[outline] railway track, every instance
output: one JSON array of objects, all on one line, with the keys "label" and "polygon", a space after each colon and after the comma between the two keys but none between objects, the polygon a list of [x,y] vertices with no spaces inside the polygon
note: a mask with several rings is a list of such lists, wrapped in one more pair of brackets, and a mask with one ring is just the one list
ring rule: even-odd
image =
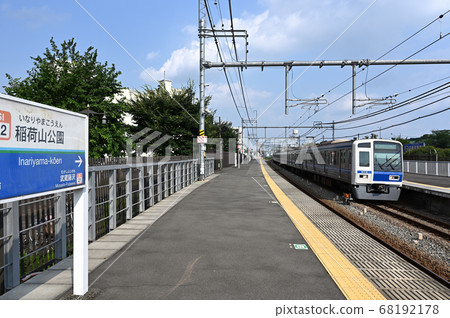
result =
[{"label": "railway track", "polygon": [[382,213],[393,217],[401,221],[409,224],[413,226],[439,236],[447,240],[450,240],[450,225],[432,218],[416,213],[401,207],[399,207],[389,203],[379,203],[365,202],[362,204]]},{"label": "railway track", "polygon": [[[268,161],[269,166],[273,168],[276,172],[286,180],[307,194],[312,198],[349,222],[371,237],[391,250],[404,259],[432,277],[450,289],[450,282],[445,278],[436,273],[434,268],[431,268],[417,260],[407,251],[402,249],[387,242],[385,237],[381,237],[366,228],[364,224],[360,224],[356,219],[351,217],[347,214],[343,213],[342,209],[338,208],[328,200],[321,197],[302,183],[292,179],[291,172],[270,161]],[[428,225],[428,231],[437,234],[438,231],[441,237],[445,236],[448,241],[448,225],[444,223],[440,226],[434,223],[443,223],[414,213],[415,216],[409,216],[408,218],[409,222],[415,222],[417,227],[424,229]],[[385,215],[387,210],[391,215],[395,213],[398,219],[403,218],[400,222],[405,222],[405,216],[400,214],[413,213],[404,209],[397,207],[393,208],[385,208],[383,212]],[[381,213],[382,207],[376,204],[372,207]],[[443,224],[446,229],[441,229]],[[363,205],[367,205],[366,201]],[[393,212],[393,210],[397,210],[397,212]]]}]

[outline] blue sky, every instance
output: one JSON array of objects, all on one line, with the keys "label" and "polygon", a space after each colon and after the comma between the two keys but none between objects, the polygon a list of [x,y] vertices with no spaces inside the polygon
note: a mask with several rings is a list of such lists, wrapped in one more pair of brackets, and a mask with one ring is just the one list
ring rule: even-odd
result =
[{"label": "blue sky", "polygon": [[[0,26],[2,30],[2,50],[0,62],[0,88],[8,83],[4,73],[23,78],[32,66],[31,56],[42,55],[52,36],[58,44],[74,36],[80,51],[84,52],[88,46],[94,46],[99,51],[99,60],[114,64],[122,73],[120,80],[125,87],[138,89],[147,84],[157,86],[153,79],[161,80],[165,72],[175,87],[182,87],[191,78],[198,88],[199,81],[198,60],[198,1],[190,0],[157,1],[133,0],[126,1],[76,0],[124,46],[145,69],[133,61],[115,41],[110,38],[74,0],[0,0]],[[248,59],[252,61],[299,61],[355,59],[376,59],[449,9],[450,5],[447,0],[375,0],[256,0],[240,1],[232,0],[234,28],[248,30],[249,38]],[[265,68],[263,72],[259,69],[247,69],[243,73],[250,116],[258,115],[258,125],[289,125],[296,124],[311,125],[315,121],[329,122],[342,120],[351,117],[350,94],[315,114],[312,109],[291,108],[288,116],[284,115],[284,68]],[[398,103],[450,80],[450,65],[398,66],[357,90],[357,98],[380,98],[404,92],[396,97]],[[351,75],[351,67],[297,68],[290,73],[292,84],[290,98],[314,98],[322,95]],[[450,98],[397,118],[388,118],[437,100],[450,94],[448,89],[427,100],[346,126],[366,125],[362,128],[336,131],[336,137],[350,135],[397,124],[448,108]],[[212,107],[223,120],[232,121],[237,127],[241,121],[234,105],[222,70],[212,69],[206,71],[207,94],[212,96]],[[450,12],[382,59],[404,59],[450,31]],[[450,129],[450,110],[434,116],[382,131],[382,136],[389,138],[393,136],[416,137],[436,129]],[[450,35],[413,57],[415,59],[437,59],[450,58]],[[225,28],[230,28],[228,0],[210,0],[211,13],[218,28],[221,24],[220,7]],[[388,68],[381,66],[372,66],[357,75],[358,86]],[[330,103],[352,90],[349,81],[324,96]],[[207,43],[207,60],[219,61],[214,41],[210,39]],[[231,82],[236,85],[238,105],[244,115],[236,70],[230,70]],[[321,137],[331,137],[331,132],[300,130],[300,135],[305,134]],[[359,108],[357,116],[368,114],[387,106]],[[284,136],[284,130],[268,131],[267,136]],[[243,56],[243,41],[238,41],[238,55]],[[227,61],[231,60],[223,40],[222,45]],[[437,80],[442,81],[408,92],[410,90]],[[261,129],[258,136],[265,135]],[[370,124],[379,120],[384,120],[376,124]]]}]

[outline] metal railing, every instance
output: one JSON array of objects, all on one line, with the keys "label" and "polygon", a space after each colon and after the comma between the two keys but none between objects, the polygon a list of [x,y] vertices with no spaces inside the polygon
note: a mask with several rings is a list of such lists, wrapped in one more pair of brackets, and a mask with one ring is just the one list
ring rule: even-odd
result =
[{"label": "metal railing", "polygon": [[[0,295],[13,288],[34,275],[34,273],[44,270],[72,254],[73,242],[73,194],[70,190],[54,194],[0,205]],[[170,195],[195,182],[199,177],[198,159],[162,162],[134,162],[127,164],[93,166],[89,167],[89,241],[94,241]],[[205,159],[205,177],[214,173],[214,159]]]},{"label": "metal railing", "polygon": [[450,161],[428,161],[408,160],[404,160],[404,172],[409,173],[422,174],[439,176],[450,177]]}]

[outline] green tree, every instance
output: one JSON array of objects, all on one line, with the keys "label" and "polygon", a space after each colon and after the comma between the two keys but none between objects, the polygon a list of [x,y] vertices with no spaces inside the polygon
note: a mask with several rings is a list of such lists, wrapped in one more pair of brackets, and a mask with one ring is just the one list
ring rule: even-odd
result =
[{"label": "green tree", "polygon": [[[46,49],[43,56],[32,57],[34,67],[27,71],[28,77],[24,79],[14,78],[10,75],[6,74],[9,81],[8,86],[4,86],[5,92],[10,95],[77,112],[85,111],[89,103],[90,110],[101,114],[99,115],[90,115],[89,126],[89,151],[91,157],[100,157],[104,155],[118,156],[122,154],[126,147],[126,127],[121,118],[127,108],[123,98],[114,99],[124,89],[117,77],[122,73],[116,70],[113,63],[110,67],[107,62],[103,64],[98,61],[98,51],[90,46],[83,55],[77,50],[75,39],[64,41],[59,49],[52,37],[50,41],[51,47]],[[102,124],[102,114],[106,114],[107,124]]]},{"label": "green tree", "polygon": [[[189,82],[187,87],[169,92],[160,86],[155,89],[148,85],[144,86],[142,90],[137,92],[129,103],[129,111],[133,116],[136,126],[131,128],[132,133],[138,132],[145,128],[150,129],[172,137],[167,143],[172,149],[173,155],[192,155],[192,141],[198,134],[199,126],[198,122],[199,118],[199,104],[195,97],[194,83]],[[164,148],[160,147],[154,150],[156,155],[164,155]],[[205,105],[208,105],[210,98],[207,98]],[[143,151],[147,150],[144,147]]]},{"label": "green tree", "polygon": [[450,130],[433,130],[431,134],[426,134],[419,138],[418,137],[418,142],[423,142],[428,146],[433,146],[439,148],[445,149],[446,148],[450,148]]},{"label": "green tree", "polygon": [[[205,128],[208,138],[219,138],[219,137],[223,139],[223,151],[235,151],[235,149],[229,149],[229,139],[237,139],[238,135],[236,130],[232,128],[232,123],[227,121],[220,121],[220,123],[215,120],[216,116],[216,110],[212,110],[211,113],[207,114],[205,120]],[[209,144],[207,147],[208,148]]]},{"label": "green tree", "polygon": [[403,145],[411,143],[411,141],[410,140],[406,138],[401,138],[403,137],[399,136],[395,138],[392,138],[392,140],[395,140],[401,142],[402,144]]},{"label": "green tree", "polygon": [[416,149],[405,152],[404,156],[406,160],[429,160],[433,161],[437,159],[436,158],[440,161],[446,161],[450,160],[450,149],[446,149],[436,148],[433,146],[427,146]]},{"label": "green tree", "polygon": [[[199,134],[199,102],[195,97],[195,91],[194,84],[191,80],[185,87],[168,92],[162,87],[154,88],[148,85],[144,86],[142,90],[137,92],[129,103],[129,111],[133,116],[136,126],[131,128],[133,134],[138,132],[145,128],[150,128],[151,131],[156,131],[172,137],[164,146],[170,145],[172,149],[173,155],[192,155],[193,147],[192,142]],[[235,138],[236,135],[231,127],[231,123],[227,122],[221,123],[220,127],[214,120],[215,110],[205,115],[205,129],[206,133],[209,138],[215,138],[219,137],[219,129],[223,138]],[[156,155],[164,155],[164,147],[160,147],[154,150]],[[205,98],[205,108],[210,104],[211,96]],[[228,139],[223,142],[228,144]]]}]

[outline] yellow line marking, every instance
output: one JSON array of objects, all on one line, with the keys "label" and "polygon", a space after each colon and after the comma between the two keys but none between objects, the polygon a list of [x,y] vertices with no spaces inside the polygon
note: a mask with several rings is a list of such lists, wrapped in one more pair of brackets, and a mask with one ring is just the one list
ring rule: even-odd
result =
[{"label": "yellow line marking", "polygon": [[327,271],[347,299],[352,300],[384,300],[386,299],[359,271],[314,225],[287,196],[278,186],[268,174],[261,161],[260,163],[262,172],[272,191],[285,211]]},{"label": "yellow line marking", "polygon": [[448,190],[450,189],[449,187],[443,187],[437,186],[426,184],[414,182],[406,180],[404,180],[403,183],[406,184],[404,183],[409,183],[413,184],[426,186],[428,187],[437,188],[441,189]]}]

